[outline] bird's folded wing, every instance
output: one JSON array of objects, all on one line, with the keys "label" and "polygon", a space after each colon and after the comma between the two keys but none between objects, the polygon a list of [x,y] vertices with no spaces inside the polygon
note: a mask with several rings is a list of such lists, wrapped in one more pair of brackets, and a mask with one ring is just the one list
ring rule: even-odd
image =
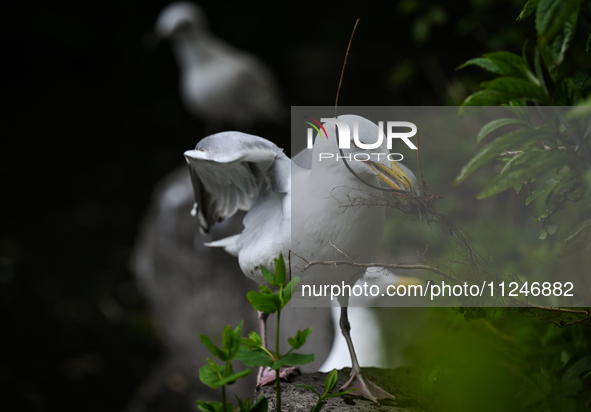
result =
[{"label": "bird's folded wing", "polygon": [[239,209],[248,211],[257,199],[263,186],[269,189],[284,192],[289,185],[289,160],[276,145],[262,138],[238,132],[225,132],[210,136],[200,141],[196,149],[185,152],[185,156],[188,161],[196,203],[195,211],[198,216],[201,230],[207,234],[212,225],[234,214]]}]

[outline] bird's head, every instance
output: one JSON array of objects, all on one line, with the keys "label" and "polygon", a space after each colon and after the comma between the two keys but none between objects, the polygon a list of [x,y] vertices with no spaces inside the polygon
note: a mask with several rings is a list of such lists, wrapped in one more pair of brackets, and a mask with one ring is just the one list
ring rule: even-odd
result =
[{"label": "bird's head", "polygon": [[205,14],[200,7],[195,4],[188,2],[176,2],[169,5],[162,10],[157,20],[155,29],[158,36],[162,38],[169,38],[180,32],[187,29],[202,30],[207,30],[207,23]]},{"label": "bird's head", "polygon": [[[379,129],[376,124],[360,116],[354,115],[343,115],[338,117],[338,120],[343,121],[350,127],[350,148],[342,148],[342,156],[338,149],[336,134],[336,125],[325,123],[325,128],[328,134],[328,139],[316,137],[314,148],[314,158],[319,159],[320,153],[331,153],[335,156],[319,162],[333,168],[338,168],[339,173],[348,173],[341,157],[345,157],[345,159],[354,172],[364,180],[375,183],[376,177],[388,187],[406,192],[418,194],[416,178],[411,170],[396,161],[400,156],[393,155],[388,158],[390,152],[387,148],[387,143],[385,138],[380,146],[372,149],[364,148],[363,145],[375,144],[378,139]],[[357,128],[358,141],[354,140],[355,128]]]}]

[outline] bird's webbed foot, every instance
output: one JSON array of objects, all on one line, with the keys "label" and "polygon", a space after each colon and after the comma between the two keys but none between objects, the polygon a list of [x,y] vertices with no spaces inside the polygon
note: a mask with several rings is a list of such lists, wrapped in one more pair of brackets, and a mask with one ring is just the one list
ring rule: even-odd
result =
[{"label": "bird's webbed foot", "polygon": [[342,391],[355,388],[356,390],[349,393],[350,395],[363,397],[373,402],[377,402],[381,399],[387,399],[396,400],[396,397],[372,382],[359,371],[352,370],[350,379],[339,389]]}]

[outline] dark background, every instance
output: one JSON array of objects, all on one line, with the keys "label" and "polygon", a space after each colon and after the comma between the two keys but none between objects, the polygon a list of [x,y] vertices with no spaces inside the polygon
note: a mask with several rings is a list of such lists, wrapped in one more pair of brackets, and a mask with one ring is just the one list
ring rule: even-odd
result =
[{"label": "dark background", "polygon": [[[165,2],[128,0],[120,2],[18,2],[5,11],[1,42],[3,75],[2,192],[3,216],[0,235],[0,312],[3,318],[0,336],[0,411],[116,411],[124,409],[162,352],[145,302],[136,289],[128,263],[140,220],[156,182],[182,162],[182,152],[193,147],[204,134],[207,125],[189,115],[179,99],[177,68],[168,43],[156,39],[151,30]],[[513,24],[524,1],[473,0],[467,1],[405,1],[345,2],[329,5],[256,1],[228,3],[209,1],[200,3],[208,15],[211,30],[226,41],[258,56],[270,67],[280,82],[285,105],[333,105],[345,51],[356,17],[361,19],[350,53],[340,97],[340,105],[457,105],[488,76],[472,67],[456,73],[456,66],[485,52],[504,49],[519,53],[525,40],[533,35],[533,21]],[[251,131],[289,149],[289,125],[256,125]]]}]

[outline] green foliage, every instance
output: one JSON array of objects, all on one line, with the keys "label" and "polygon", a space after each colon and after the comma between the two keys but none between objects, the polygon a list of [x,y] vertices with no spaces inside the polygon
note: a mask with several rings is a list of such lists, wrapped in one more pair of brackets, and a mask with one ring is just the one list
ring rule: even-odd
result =
[{"label": "green foliage", "polygon": [[327,375],[325,379],[324,385],[325,391],[322,395],[315,390],[311,385],[294,385],[301,388],[307,389],[313,392],[318,398],[316,405],[312,408],[311,412],[319,412],[326,404],[325,400],[332,398],[341,396],[349,393],[357,389],[351,389],[346,391],[329,394],[335,387],[337,382],[338,374],[337,370],[333,368]]},{"label": "green foliage", "polygon": [[285,285],[286,277],[286,269],[285,262],[281,254],[279,259],[275,259],[275,274],[263,266],[261,266],[261,270],[268,283],[278,288],[278,292],[274,293],[271,289],[263,285],[259,285],[260,292],[252,291],[247,294],[247,297],[252,306],[257,310],[269,314],[274,313],[284,308],[287,303],[291,300],[292,290],[296,288],[300,281],[300,277],[295,277]]},{"label": "green foliage", "polygon": [[[588,105],[591,100],[591,69],[585,68],[566,78],[561,67],[574,35],[582,4],[582,0],[529,0],[516,21],[520,21],[535,13],[535,23],[537,34],[537,43],[534,57],[535,71],[531,68],[526,58],[525,47],[522,57],[506,51],[485,54],[481,57],[469,60],[458,68],[475,65],[485,69],[499,77],[481,84],[483,90],[478,91],[466,98],[460,110],[461,116],[475,109],[471,106],[505,105],[514,116],[495,119],[483,126],[477,136],[479,144],[485,139],[489,141],[463,168],[454,183],[459,184],[481,167],[499,158],[506,162],[500,173],[477,195],[477,199],[485,199],[513,187],[519,190],[524,183],[530,191],[530,185],[537,180],[539,186],[532,191],[525,202],[529,204],[537,199],[544,199],[544,208],[534,221],[540,232],[540,240],[557,232],[558,226],[550,220],[551,216],[563,209],[567,203],[577,202],[590,193],[591,184],[582,185],[584,172],[591,167],[590,118],[588,111],[533,110],[522,106],[526,104],[563,106]],[[548,74],[554,84],[548,88],[540,56]],[[507,133],[497,133],[508,125],[514,129]],[[534,120],[534,113],[543,119]]]},{"label": "green foliage", "polygon": [[[199,409],[205,412],[233,412],[234,408],[231,403],[226,403],[225,394],[225,385],[233,384],[237,380],[250,374],[251,368],[240,372],[234,372],[232,366],[232,360],[237,358],[241,350],[241,337],[243,321],[233,330],[228,324],[224,329],[222,335],[222,348],[215,345],[207,335],[200,335],[201,341],[214,356],[225,362],[225,365],[218,364],[213,360],[207,357],[207,363],[199,371],[200,381],[214,389],[222,387],[222,402],[204,401],[198,400],[197,402]],[[267,400],[262,397],[252,406],[249,398],[244,403],[237,398],[241,412],[247,412],[251,411],[260,412],[266,412],[268,408],[267,404]],[[255,340],[257,339],[252,334],[255,332],[251,332],[251,337]],[[260,341],[260,336],[257,335]]]},{"label": "green foliage", "polygon": [[268,367],[276,371],[277,410],[281,410],[281,397],[280,384],[278,376],[280,368],[287,365],[302,365],[314,361],[314,354],[307,355],[295,353],[293,350],[301,348],[305,343],[312,330],[311,328],[297,332],[296,336],[287,340],[291,348],[284,356],[279,353],[280,312],[292,298],[292,289],[296,288],[300,280],[297,276],[286,284],[287,272],[285,262],[281,254],[275,261],[275,274],[261,265],[262,273],[268,283],[278,288],[277,293],[262,284],[259,288],[260,292],[252,291],[247,294],[248,299],[254,308],[268,314],[277,313],[276,344],[276,351],[272,352],[263,347],[262,338],[255,332],[251,332],[248,338],[242,338],[242,346],[237,354],[237,358],[250,367]]}]

